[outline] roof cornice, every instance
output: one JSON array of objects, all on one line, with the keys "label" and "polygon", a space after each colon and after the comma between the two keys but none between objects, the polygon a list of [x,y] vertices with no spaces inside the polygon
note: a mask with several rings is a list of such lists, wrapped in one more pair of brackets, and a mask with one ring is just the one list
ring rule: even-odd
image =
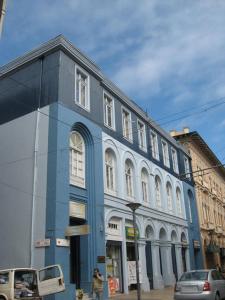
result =
[{"label": "roof cornice", "polygon": [[77,48],[69,41],[62,35],[59,35],[45,43],[21,56],[17,58],[11,62],[0,68],[0,79],[3,78],[12,72],[23,67],[23,66],[50,54],[58,50],[60,50],[67,54],[68,56],[77,61],[84,67],[91,72],[100,80],[101,84],[114,94],[125,104],[132,110],[136,113],[166,139],[177,148],[179,148],[189,156],[186,150],[183,146],[176,142],[176,140],[170,136],[168,132],[167,132],[158,125],[132,100],[128,97],[112,82],[104,76],[99,67],[82,52]]}]

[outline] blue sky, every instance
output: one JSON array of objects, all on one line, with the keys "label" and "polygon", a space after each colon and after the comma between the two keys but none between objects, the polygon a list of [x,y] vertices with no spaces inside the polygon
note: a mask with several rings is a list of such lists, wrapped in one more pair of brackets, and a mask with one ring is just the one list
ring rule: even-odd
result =
[{"label": "blue sky", "polygon": [[106,76],[115,83],[132,99],[158,123],[168,131],[172,129],[180,130],[187,125],[191,131],[197,130],[221,161],[225,163],[225,16],[225,0],[199,0],[97,0],[7,0],[7,10],[0,47],[0,66],[36,47],[57,35],[62,34],[83,52],[96,62]]}]

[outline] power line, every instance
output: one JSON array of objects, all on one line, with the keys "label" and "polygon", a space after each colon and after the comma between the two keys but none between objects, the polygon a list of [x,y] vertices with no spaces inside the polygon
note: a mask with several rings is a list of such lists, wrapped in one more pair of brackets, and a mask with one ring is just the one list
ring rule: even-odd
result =
[{"label": "power line", "polygon": [[[189,175],[196,173],[198,173],[213,169],[221,167],[224,167],[225,165],[225,164],[216,164],[218,165],[214,165],[214,166],[203,169],[190,172],[184,173],[179,175],[180,178],[185,177],[185,178]],[[203,176],[207,174],[200,174],[202,175],[197,175],[199,176]]]}]

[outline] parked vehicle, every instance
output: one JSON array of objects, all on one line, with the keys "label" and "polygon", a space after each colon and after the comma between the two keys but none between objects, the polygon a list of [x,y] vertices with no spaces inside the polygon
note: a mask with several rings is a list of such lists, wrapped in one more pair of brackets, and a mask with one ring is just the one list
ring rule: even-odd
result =
[{"label": "parked vehicle", "polygon": [[18,268],[12,269],[0,270],[0,300],[31,299],[40,300],[44,296],[64,291],[65,287],[63,275],[60,265],[52,265],[39,270],[28,268]]},{"label": "parked vehicle", "polygon": [[186,272],[182,275],[180,279],[176,284],[174,290],[174,300],[216,300],[225,299],[225,280],[221,273],[215,269],[209,270],[198,270]]}]

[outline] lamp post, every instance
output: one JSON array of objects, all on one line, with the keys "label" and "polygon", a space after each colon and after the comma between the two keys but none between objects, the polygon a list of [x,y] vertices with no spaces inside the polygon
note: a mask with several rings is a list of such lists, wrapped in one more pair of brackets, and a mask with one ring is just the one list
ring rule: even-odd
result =
[{"label": "lamp post", "polygon": [[133,203],[129,203],[125,205],[132,210],[133,220],[134,235],[135,251],[136,269],[137,288],[137,300],[141,300],[141,293],[140,286],[139,271],[138,254],[138,247],[136,231],[136,216],[135,211],[142,205],[139,203],[131,202]]}]

